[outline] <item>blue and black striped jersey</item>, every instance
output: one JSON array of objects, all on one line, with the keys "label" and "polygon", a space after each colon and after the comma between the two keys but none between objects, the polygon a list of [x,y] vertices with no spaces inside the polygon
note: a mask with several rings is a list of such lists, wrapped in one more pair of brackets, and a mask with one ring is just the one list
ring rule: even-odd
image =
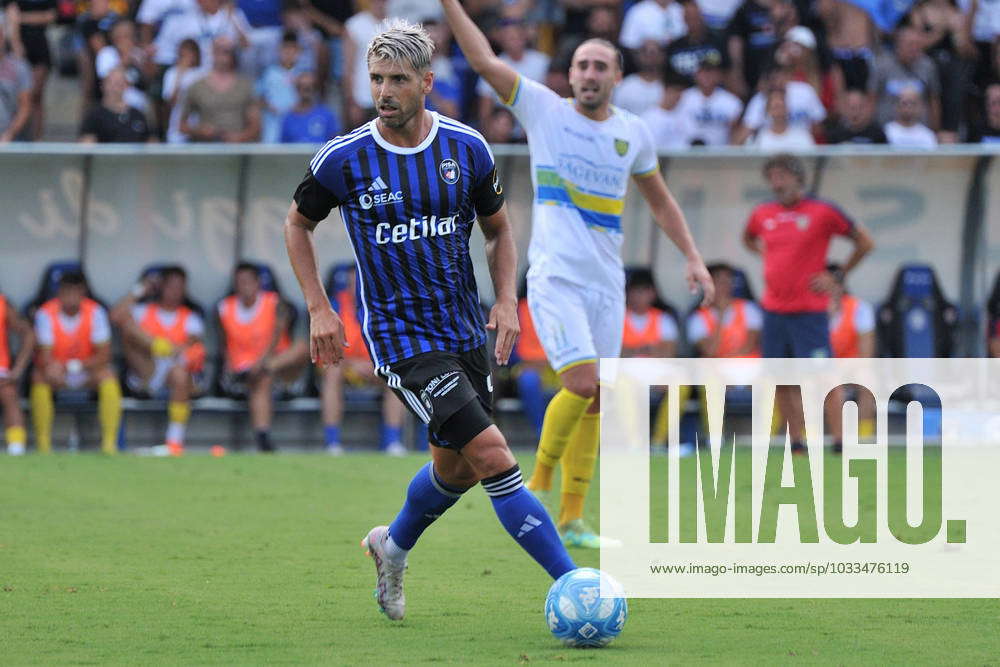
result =
[{"label": "blue and black striped jersey", "polygon": [[339,207],[356,257],[358,272],[360,321],[368,349],[377,367],[431,351],[465,352],[485,343],[485,326],[469,251],[469,240],[475,218],[495,214],[504,202],[491,150],[483,137],[469,126],[433,113],[433,126],[426,139],[413,149],[392,145],[380,135],[375,120],[327,143],[312,159],[306,176],[294,195],[298,209],[309,220],[322,221],[334,207]]}]

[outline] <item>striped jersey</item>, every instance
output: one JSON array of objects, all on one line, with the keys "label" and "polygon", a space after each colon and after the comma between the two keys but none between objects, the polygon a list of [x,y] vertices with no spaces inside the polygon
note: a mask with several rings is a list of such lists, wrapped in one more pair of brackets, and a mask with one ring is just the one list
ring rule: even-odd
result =
[{"label": "striped jersey", "polygon": [[562,98],[547,87],[520,75],[509,99],[505,101],[527,132],[535,194],[529,257],[530,269],[529,278],[558,277],[588,288],[620,296],[624,291],[624,273],[621,255],[622,235],[621,219],[630,176],[652,174],[659,168],[651,134],[643,121],[628,111],[612,106],[610,118],[595,122],[575,110],[572,100]]},{"label": "striped jersey", "polygon": [[469,240],[475,219],[497,213],[504,201],[491,150],[482,135],[463,124],[429,111],[433,119],[429,134],[416,148],[391,145],[379,132],[377,119],[327,143],[311,160],[307,174],[294,195],[299,212],[312,221],[322,221],[334,207],[339,207],[355,254],[359,288],[359,319],[367,346],[376,368],[430,351],[464,352],[485,343],[485,326],[469,251]]}]

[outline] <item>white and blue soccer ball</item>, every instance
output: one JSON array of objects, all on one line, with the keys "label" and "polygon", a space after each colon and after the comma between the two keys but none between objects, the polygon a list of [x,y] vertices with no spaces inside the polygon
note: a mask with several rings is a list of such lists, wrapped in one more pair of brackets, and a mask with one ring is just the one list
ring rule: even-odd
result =
[{"label": "white and blue soccer ball", "polygon": [[[623,589],[619,583],[605,573],[593,568],[578,568],[563,575],[553,583],[546,598],[544,611],[547,624],[553,635],[565,645],[573,647],[603,647],[612,641],[623,629],[627,616],[627,605]],[[601,597],[602,583],[606,591],[613,591],[614,597]]]}]

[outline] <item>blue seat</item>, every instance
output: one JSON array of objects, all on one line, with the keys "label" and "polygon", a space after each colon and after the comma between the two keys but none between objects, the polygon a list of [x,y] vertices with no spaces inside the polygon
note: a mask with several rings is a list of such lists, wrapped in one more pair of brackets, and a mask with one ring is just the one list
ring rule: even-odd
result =
[{"label": "blue seat", "polygon": [[878,309],[878,331],[881,356],[915,358],[950,357],[954,351],[955,331],[958,319],[957,308],[943,296],[934,268],[925,264],[906,264],[898,270],[888,298]]}]

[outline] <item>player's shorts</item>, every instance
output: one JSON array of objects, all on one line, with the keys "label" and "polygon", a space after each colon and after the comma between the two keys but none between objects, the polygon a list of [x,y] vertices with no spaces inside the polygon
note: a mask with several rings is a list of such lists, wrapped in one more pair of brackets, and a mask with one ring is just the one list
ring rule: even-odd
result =
[{"label": "player's shorts", "polygon": [[619,295],[584,287],[558,277],[546,276],[532,276],[529,272],[528,287],[528,305],[539,340],[553,369],[558,373],[580,364],[603,358],[618,358],[621,353],[625,311],[624,293]]},{"label": "player's shorts", "polygon": [[46,33],[46,26],[34,25],[21,25],[20,35],[25,54],[25,58],[31,66],[35,66],[42,65],[47,67],[51,67],[52,63],[51,53]]},{"label": "player's shorts", "polygon": [[485,344],[474,349],[459,353],[436,351],[421,354],[377,368],[376,373],[383,378],[411,413],[429,426],[431,444],[457,451],[492,424],[493,404],[493,389],[488,350]]},{"label": "player's shorts", "polygon": [[765,310],[763,320],[761,339],[762,357],[767,358],[824,358],[832,356],[830,341],[828,316],[826,312],[778,313]]},{"label": "player's shorts", "polygon": [[[154,399],[166,399],[169,395],[169,388],[167,383],[170,370],[176,365],[177,360],[173,358],[160,358],[155,360],[153,374],[145,381],[131,370],[126,373],[126,383],[132,393],[139,395],[144,395]],[[193,374],[195,393],[202,393],[204,389],[204,380],[205,376],[203,372],[198,372]]]}]

